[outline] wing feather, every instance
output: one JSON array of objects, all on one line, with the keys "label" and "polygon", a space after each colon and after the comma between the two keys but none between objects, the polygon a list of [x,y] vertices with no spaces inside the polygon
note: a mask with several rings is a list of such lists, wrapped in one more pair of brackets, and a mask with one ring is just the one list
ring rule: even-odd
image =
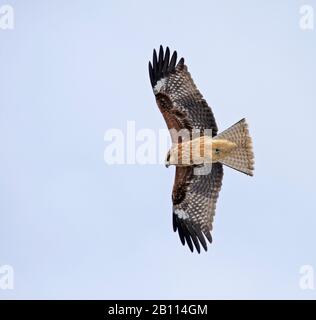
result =
[{"label": "wing feather", "polygon": [[162,71],[162,75],[164,78],[167,74],[169,63],[170,55],[170,51],[168,47],[167,47],[165,55],[164,60]]},{"label": "wing feather", "polygon": [[[160,46],[158,57],[155,49],[153,53],[152,65],[149,61],[149,74],[151,83],[156,99],[156,101],[169,129],[175,129],[178,131],[182,129],[187,129],[191,132],[197,129],[203,134],[205,129],[211,129],[213,137],[217,134],[218,128],[212,111],[197,88],[182,57],[177,64],[177,53],[175,50],[171,57],[169,48],[167,47],[165,53],[162,46]],[[195,247],[199,254],[201,245],[207,251],[206,239],[210,242],[212,242],[211,234],[213,217],[215,213],[216,203],[222,182],[223,172],[223,168],[220,163],[213,164],[211,172],[207,175],[194,175],[194,167],[176,167],[176,173],[172,196],[173,204],[173,225],[174,231],[178,231],[179,237],[183,245],[187,244],[192,252]],[[170,130],[172,142],[178,142],[178,136],[173,134]]]},{"label": "wing feather", "polygon": [[180,237],[185,241],[189,236],[194,244],[197,251],[200,252],[200,246],[197,242],[201,244],[205,251],[207,251],[207,246],[205,238],[211,243],[212,241],[211,232],[213,219],[215,214],[216,204],[222,184],[223,172],[223,167],[219,162],[212,165],[211,172],[207,175],[194,175],[194,167],[177,167],[173,193],[173,223],[174,231],[178,230]]},{"label": "wing feather", "polygon": [[213,136],[217,134],[217,125],[212,111],[197,88],[184,62],[184,57],[177,62],[177,53],[175,50],[170,58],[170,51],[167,46],[165,54],[162,46],[160,46],[158,57],[155,49],[153,52],[153,63],[149,65],[149,72],[151,84],[156,98],[157,103],[164,117],[169,129],[173,128],[178,129],[186,129],[193,130],[198,129],[202,131],[206,129],[211,129]]}]

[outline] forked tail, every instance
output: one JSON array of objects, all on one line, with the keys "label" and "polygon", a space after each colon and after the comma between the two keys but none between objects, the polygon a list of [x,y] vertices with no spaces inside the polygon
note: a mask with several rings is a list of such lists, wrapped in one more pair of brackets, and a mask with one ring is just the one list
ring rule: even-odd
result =
[{"label": "forked tail", "polygon": [[248,130],[248,126],[245,119],[243,119],[238,122],[215,137],[213,139],[225,139],[230,141],[236,144],[237,146],[229,155],[224,158],[219,161],[227,166],[251,176],[253,176],[254,166],[254,155],[252,145],[252,141]]}]

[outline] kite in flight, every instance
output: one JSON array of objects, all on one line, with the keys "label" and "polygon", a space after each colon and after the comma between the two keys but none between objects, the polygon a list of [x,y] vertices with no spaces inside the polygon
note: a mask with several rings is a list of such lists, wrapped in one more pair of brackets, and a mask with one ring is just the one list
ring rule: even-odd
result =
[{"label": "kite in flight", "polygon": [[180,239],[183,245],[187,244],[191,251],[194,252],[194,245],[199,254],[201,245],[207,251],[206,238],[211,244],[212,240],[211,234],[213,218],[215,214],[216,202],[221,188],[223,176],[223,164],[248,175],[252,176],[254,168],[254,157],[251,139],[249,135],[248,126],[244,118],[226,130],[219,134],[216,122],[212,111],[194,83],[182,57],[177,63],[177,51],[173,52],[171,57],[168,46],[164,52],[162,45],[158,53],[153,50],[153,63],[149,62],[149,73],[151,83],[157,104],[165,120],[171,135],[172,146],[166,156],[166,166],[176,165],[175,179],[172,193],[173,211],[173,230],[178,231]]}]

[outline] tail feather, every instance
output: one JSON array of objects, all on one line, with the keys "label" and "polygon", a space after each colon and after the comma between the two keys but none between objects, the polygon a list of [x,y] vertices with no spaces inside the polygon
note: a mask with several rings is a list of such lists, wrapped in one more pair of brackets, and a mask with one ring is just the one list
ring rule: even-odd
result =
[{"label": "tail feather", "polygon": [[237,146],[229,155],[220,161],[223,164],[248,175],[253,176],[254,166],[254,156],[252,144],[252,140],[249,134],[248,126],[245,119],[243,119],[238,122],[215,137],[213,139],[225,139],[234,142]]}]

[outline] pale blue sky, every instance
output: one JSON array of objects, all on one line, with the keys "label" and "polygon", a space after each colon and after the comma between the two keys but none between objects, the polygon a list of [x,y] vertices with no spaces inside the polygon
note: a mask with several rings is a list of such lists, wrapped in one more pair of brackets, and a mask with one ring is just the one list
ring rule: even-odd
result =
[{"label": "pale blue sky", "polygon": [[[15,289],[10,291],[0,290],[0,298],[95,298],[99,299],[120,298],[316,298],[316,291],[302,291],[299,286],[299,267],[306,264],[316,267],[315,143],[316,95],[315,84],[316,30],[302,31],[299,27],[299,7],[306,3],[316,7],[316,1],[232,1],[61,1],[0,1],[0,5],[11,4],[15,11],[15,29],[0,32],[0,265],[11,264],[15,271]],[[153,48],[165,44],[183,56],[196,83],[213,110],[221,131],[246,116],[253,136],[256,160],[255,178],[251,178],[227,168],[215,218],[212,244],[207,253],[193,254],[181,244],[171,225],[171,191],[175,168],[166,169],[163,165],[142,165],[109,166],[103,160],[105,131],[111,128],[126,130],[126,121],[135,120],[137,128],[165,129],[165,123],[156,106],[148,78],[147,67]]]}]

